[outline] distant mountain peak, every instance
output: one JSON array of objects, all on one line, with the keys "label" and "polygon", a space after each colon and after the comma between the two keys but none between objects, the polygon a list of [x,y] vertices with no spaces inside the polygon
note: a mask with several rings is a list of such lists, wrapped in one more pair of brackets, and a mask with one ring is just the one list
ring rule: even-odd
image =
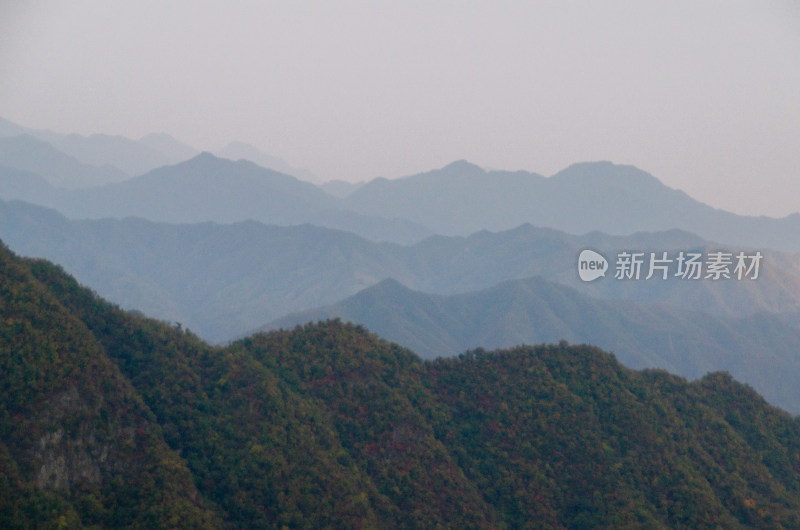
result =
[{"label": "distant mountain peak", "polygon": [[209,161],[224,160],[228,160],[216,156],[212,153],[208,151],[203,151],[198,154],[188,161]]},{"label": "distant mountain peak", "polygon": [[583,162],[575,163],[560,171],[550,178],[563,181],[578,180],[601,180],[634,182],[634,181],[656,183],[665,186],[661,181],[649,173],[632,165],[617,164],[610,161],[595,161],[591,162]]},{"label": "distant mountain peak", "polygon": [[179,141],[167,133],[151,133],[139,139],[139,143],[154,149],[167,158],[168,163],[173,164],[190,159],[198,153],[196,149],[184,143]]},{"label": "distant mountain peak", "polygon": [[247,160],[253,162],[261,167],[270,169],[306,181],[317,181],[316,177],[310,171],[300,168],[295,168],[280,158],[273,156],[262,151],[253,145],[239,141],[233,141],[223,148],[215,151],[216,155],[232,160]]},{"label": "distant mountain peak", "polygon": [[188,159],[169,166],[154,169],[151,173],[162,173],[170,168],[183,168],[195,171],[202,170],[206,170],[212,168],[217,169],[224,167],[232,166],[234,162],[230,160],[221,158],[216,156],[209,151],[203,151]]},{"label": "distant mountain peak", "polygon": [[57,148],[49,142],[30,134],[26,133],[18,135],[0,138],[0,165],[36,174],[42,177],[55,186],[70,189],[91,186],[110,181],[122,180],[126,175],[120,170],[115,167],[102,167],[84,163],[73,156]]},{"label": "distant mountain peak", "polygon": [[409,288],[397,280],[391,277],[387,277],[371,287],[366,290],[372,291],[389,292],[413,292],[413,290]]},{"label": "distant mountain peak", "polygon": [[451,173],[457,172],[460,173],[466,172],[477,173],[485,173],[485,170],[479,166],[475,165],[464,159],[460,159],[449,164],[443,167],[440,171]]}]

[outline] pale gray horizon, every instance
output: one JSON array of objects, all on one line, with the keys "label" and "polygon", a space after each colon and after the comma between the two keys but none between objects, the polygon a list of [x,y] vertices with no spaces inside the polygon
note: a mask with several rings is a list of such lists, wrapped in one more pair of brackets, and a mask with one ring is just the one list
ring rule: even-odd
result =
[{"label": "pale gray horizon", "polygon": [[27,127],[82,134],[117,134],[136,139],[153,132],[164,132],[201,150],[216,150],[233,141],[244,141],[296,167],[309,169],[321,181],[337,179],[354,181],[405,176],[438,168],[460,158],[495,169],[532,171],[549,176],[575,162],[602,160],[634,165],[705,203],[741,214],[783,216],[800,210],[800,3],[791,1],[597,2],[450,1],[406,2],[355,1],[111,2],[97,0],[0,2],[0,116]]}]

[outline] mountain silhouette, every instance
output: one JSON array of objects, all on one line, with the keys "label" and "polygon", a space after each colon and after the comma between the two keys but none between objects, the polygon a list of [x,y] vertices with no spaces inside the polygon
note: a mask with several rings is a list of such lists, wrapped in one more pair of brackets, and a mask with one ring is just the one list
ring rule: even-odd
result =
[{"label": "mountain silhouette", "polygon": [[632,300],[644,303],[665,303],[678,308],[729,317],[744,316],[762,312],[790,313],[800,309],[800,264],[796,256],[766,251],[758,281],[664,280],[617,281],[609,277],[589,284],[578,280],[576,258],[582,248],[595,248],[610,259],[618,249],[670,249],[706,251],[713,248],[701,239],[685,232],[643,233],[623,238],[596,233],[580,236],[524,225],[508,232],[480,232],[467,238],[435,236],[415,245],[376,243],[346,232],[307,225],[289,227],[271,226],[251,221],[232,224],[166,224],[137,219],[70,220],[55,211],[23,203],[0,201],[0,237],[17,253],[54,260],[100,294],[127,308],[138,309],[152,316],[182,323],[210,341],[224,342],[289,313],[330,305],[390,277],[413,289],[436,294],[456,294],[486,289],[508,280],[539,276],[578,289],[581,293],[599,298]]},{"label": "mountain silhouette", "polygon": [[85,188],[114,181],[124,180],[128,176],[119,169],[110,166],[102,167],[94,166],[83,162],[57,149],[47,142],[29,135],[0,138],[0,165],[36,174],[48,181],[52,186],[68,189]]},{"label": "mountain silhouette", "polygon": [[277,157],[269,155],[255,147],[244,142],[232,142],[223,148],[214,152],[217,157],[235,160],[247,160],[266,168],[293,176],[304,181],[312,181],[316,180],[315,176],[308,170],[293,167],[283,160]]},{"label": "mountain silhouette", "polygon": [[800,251],[800,213],[781,218],[739,216],[698,202],[683,192],[666,186],[653,176],[635,167],[604,162],[591,162],[575,164],[548,178],[529,172],[487,171],[465,161],[459,161],[438,170],[393,180],[375,179],[344,198],[345,206],[359,213],[405,218],[423,225],[442,235],[467,235],[482,229],[494,231],[510,229],[524,223],[553,228],[575,234],[582,234],[595,230],[614,235],[627,235],[640,231],[662,231],[677,228],[697,234],[705,239],[722,243],[791,251]]},{"label": "mountain silhouette", "polygon": [[172,166],[162,167],[140,176],[122,182],[88,190],[58,208],[69,216],[94,218],[136,216],[162,222],[201,222],[211,220],[224,223],[252,219],[275,224],[294,224],[305,221],[309,215],[333,206],[333,199],[311,184],[243,160],[236,162],[218,158],[208,153],[202,153],[189,160]]}]

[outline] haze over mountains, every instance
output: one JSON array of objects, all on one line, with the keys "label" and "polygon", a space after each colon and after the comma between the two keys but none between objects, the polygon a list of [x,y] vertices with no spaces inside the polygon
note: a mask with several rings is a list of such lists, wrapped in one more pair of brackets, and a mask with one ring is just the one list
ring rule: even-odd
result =
[{"label": "haze over mountains", "polygon": [[136,219],[114,220],[70,220],[54,211],[22,203],[0,203],[0,238],[23,254],[46,257],[67,267],[79,280],[127,308],[135,308],[155,317],[180,321],[210,341],[226,341],[289,313],[334,303],[390,277],[411,288],[437,294],[453,294],[488,288],[507,280],[539,276],[574,287],[587,294],[600,297],[664,303],[723,316],[740,316],[761,312],[790,312],[800,307],[800,260],[795,256],[766,251],[758,281],[689,281],[677,279],[620,282],[610,278],[587,284],[577,279],[576,260],[581,248],[595,248],[611,256],[621,249],[705,250],[706,244],[695,236],[679,231],[612,238],[599,233],[576,236],[528,225],[500,233],[481,232],[467,238],[438,236],[410,246],[373,242],[349,233],[308,225],[293,227],[268,226],[251,221],[227,225],[212,224],[174,225]]},{"label": "haze over mountains", "polygon": [[427,173],[396,180],[377,179],[361,187],[345,199],[345,205],[359,213],[391,215],[415,221],[442,235],[466,235],[483,229],[494,230],[510,229],[524,223],[553,228],[574,234],[581,234],[596,230],[609,234],[626,235],[641,231],[660,231],[678,228],[697,234],[708,240],[724,243],[796,251],[800,250],[800,214],[778,219],[740,216],[712,208],[696,201],[681,191],[668,188],[650,174],[634,167],[601,162],[575,164],[548,178],[528,172],[486,171],[464,160]]},{"label": "haze over mountains", "polygon": [[[321,187],[247,160],[234,161],[196,150],[166,135],[149,135],[137,141],[116,137],[64,135],[27,129],[3,120],[0,127],[0,236],[15,252],[51,259],[103,296],[130,309],[185,326],[212,342],[223,343],[274,322],[291,323],[330,315],[360,321],[427,356],[454,355],[469,347],[505,347],[521,342],[565,340],[594,342],[616,351],[634,367],[660,366],[693,378],[713,369],[727,368],[788,409],[800,411],[800,385],[767,383],[774,373],[779,379],[796,367],[795,335],[800,307],[800,213],[781,219],[739,216],[704,205],[637,168],[604,162],[579,163],[549,177],[522,171],[488,171],[462,160],[426,173],[394,180],[378,179],[363,184],[331,183]],[[589,247],[612,259],[621,251],[762,252],[764,259],[758,281],[612,280],[580,282],[575,270],[577,254]],[[222,151],[233,157],[249,155],[266,163],[281,161],[235,142]],[[126,178],[134,168],[126,157],[157,166]],[[770,370],[756,371],[758,358],[772,358]],[[365,296],[383,310],[364,314]],[[477,308],[493,298],[494,317]],[[462,325],[483,318],[486,328]],[[773,337],[754,331],[760,326],[775,332]],[[672,330],[666,343],[659,324]],[[739,359],[735,352],[763,352]],[[685,317],[685,311],[702,312],[703,316]],[[92,187],[87,179],[105,183]],[[685,347],[671,349],[682,339]]]},{"label": "haze over mountains", "polygon": [[[50,131],[33,129],[21,126],[0,118],[0,138],[5,138],[22,136],[35,138],[50,145],[62,153],[84,164],[101,168],[115,169],[119,178],[93,183],[99,184],[121,180],[126,176],[138,175],[154,168],[179,161],[171,158],[147,141],[137,141],[119,136],[96,134],[88,136],[73,134],[61,134]],[[62,187],[72,188],[78,185],[73,184]],[[162,136],[162,144],[166,148],[167,144]],[[173,144],[180,143],[172,139]]]},{"label": "haze over mountains", "polygon": [[[577,164],[549,178],[525,172],[486,171],[464,161],[402,180],[316,186],[273,168],[198,152],[163,134],[137,140],[22,133],[0,121],[0,241],[0,280],[0,527],[44,526],[234,528],[273,527],[523,527],[533,519],[549,527],[644,526],[797,527],[800,502],[799,439],[800,387],[800,248],[793,229],[799,218],[747,218],[711,209],[636,168],[603,162]],[[621,252],[708,255],[718,252],[760,254],[758,277],[686,280],[671,272],[667,278],[617,279],[612,271]],[[586,248],[609,258],[607,277],[584,283],[577,274],[578,255]],[[227,153],[260,155],[234,143]]]},{"label": "haze over mountains", "polygon": [[[121,176],[128,177],[140,175],[159,167],[180,163],[200,154],[200,151],[164,133],[151,133],[137,140],[133,140],[120,136],[97,134],[86,136],[75,134],[61,134],[50,131],[33,129],[16,124],[0,117],[0,139],[10,139],[16,137],[31,137],[50,144],[53,148],[85,165],[109,170],[109,178],[94,183],[95,185],[122,180]],[[251,145],[241,142],[232,142],[215,152],[218,156],[234,160],[247,159],[264,167],[297,176],[306,180],[313,180],[313,175],[305,170],[293,168],[281,159],[264,153]],[[76,183],[80,181],[81,176],[76,176],[76,182],[68,183],[67,188],[77,187]]]},{"label": "haze over mountains", "polygon": [[54,187],[68,189],[85,188],[122,180],[129,178],[123,171],[111,166],[105,166],[101,167],[85,163],[59,150],[49,143],[29,135],[23,135],[4,138],[0,138],[0,160],[4,166],[34,174],[41,177]]},{"label": "haze over mountains", "polygon": [[248,160],[264,168],[268,168],[283,173],[294,176],[305,181],[314,181],[318,179],[309,170],[295,168],[278,158],[267,154],[249,144],[242,142],[232,142],[223,148],[213,152],[217,157],[233,160]]},{"label": "haze over mountains", "polygon": [[[72,148],[62,166],[54,162],[43,167],[42,157],[30,153],[34,137],[16,136],[2,140],[10,147],[0,151],[0,198],[23,200],[53,207],[74,218],[139,216],[167,222],[231,222],[250,219],[284,225],[306,222],[353,231],[374,240],[413,243],[433,234],[468,235],[480,230],[507,230],[526,223],[579,235],[594,230],[623,236],[641,231],[685,230],[719,243],[800,252],[800,212],[784,218],[740,216],[701,204],[681,191],[668,188],[651,175],[634,167],[603,162],[577,163],[548,178],[530,172],[487,171],[462,160],[438,170],[394,180],[378,179],[356,187],[342,199],[284,173],[245,162],[223,161],[205,152],[192,159],[155,166],[151,156],[147,174],[136,173],[131,180],[85,190],[86,182],[67,184],[68,176],[80,173],[74,166],[98,163],[100,157],[87,154],[96,151],[107,155],[104,165],[85,170],[85,175],[130,165],[124,163],[125,157],[137,158],[136,149],[162,145],[168,152],[188,154],[188,148],[181,150],[179,143],[160,135],[139,141],[116,139],[126,149],[105,149],[105,139],[84,136],[82,142],[96,148]],[[37,174],[58,188],[85,187],[71,192],[31,190],[15,182],[15,175],[8,167]],[[267,162],[274,159],[249,147],[234,143],[225,150],[234,155],[250,153]],[[33,131],[7,122],[0,123],[0,137]],[[329,185],[336,195],[343,195],[343,185]],[[38,132],[39,139],[55,134]]]}]

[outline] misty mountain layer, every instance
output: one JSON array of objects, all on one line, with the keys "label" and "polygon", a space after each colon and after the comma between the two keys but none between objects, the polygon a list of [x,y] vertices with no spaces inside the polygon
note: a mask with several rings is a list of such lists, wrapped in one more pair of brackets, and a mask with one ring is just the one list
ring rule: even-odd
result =
[{"label": "misty mountain layer", "polygon": [[[377,241],[415,243],[434,233],[444,235],[467,235],[482,230],[505,231],[526,223],[579,235],[595,230],[610,234],[627,235],[640,231],[686,230],[722,244],[800,252],[800,213],[781,218],[740,216],[702,204],[679,190],[671,189],[650,174],[634,167],[603,162],[577,163],[548,178],[524,171],[487,171],[465,161],[455,162],[441,169],[393,180],[378,178],[364,184],[347,188],[333,184],[319,188],[286,173],[300,174],[284,162],[237,142],[218,152],[236,158],[250,158],[270,169],[242,160],[233,163],[204,152],[189,160],[182,158],[197,153],[166,135],[150,135],[138,141],[100,135],[85,137],[32,130],[0,120],[0,199],[18,199],[55,208],[73,218],[91,218],[136,216],[163,222],[231,222],[252,220],[281,225],[309,223],[350,231]],[[19,174],[9,170],[30,172],[53,184],[54,190],[20,184]],[[95,185],[94,189],[73,190]],[[132,178],[120,183],[126,174]]]},{"label": "misty mountain layer", "polygon": [[413,289],[436,294],[455,294],[489,288],[507,280],[538,276],[571,286],[595,297],[667,303],[672,306],[724,316],[741,316],[762,312],[791,312],[800,309],[800,260],[795,256],[766,252],[758,281],[689,281],[672,278],[619,282],[609,278],[586,284],[576,274],[577,254],[584,248],[594,248],[611,257],[620,249],[708,250],[712,247],[695,236],[677,231],[615,238],[598,233],[576,236],[528,225],[500,233],[482,232],[469,237],[435,237],[411,246],[372,242],[348,233],[306,225],[294,227],[267,226],[257,223],[176,225],[153,223],[139,219],[71,221],[51,210],[18,203],[0,203],[0,237],[13,249],[25,255],[43,257],[61,264],[85,284],[120,305],[160,318],[183,323],[210,341],[223,342],[246,333],[286,314],[334,303],[390,277]]}]

